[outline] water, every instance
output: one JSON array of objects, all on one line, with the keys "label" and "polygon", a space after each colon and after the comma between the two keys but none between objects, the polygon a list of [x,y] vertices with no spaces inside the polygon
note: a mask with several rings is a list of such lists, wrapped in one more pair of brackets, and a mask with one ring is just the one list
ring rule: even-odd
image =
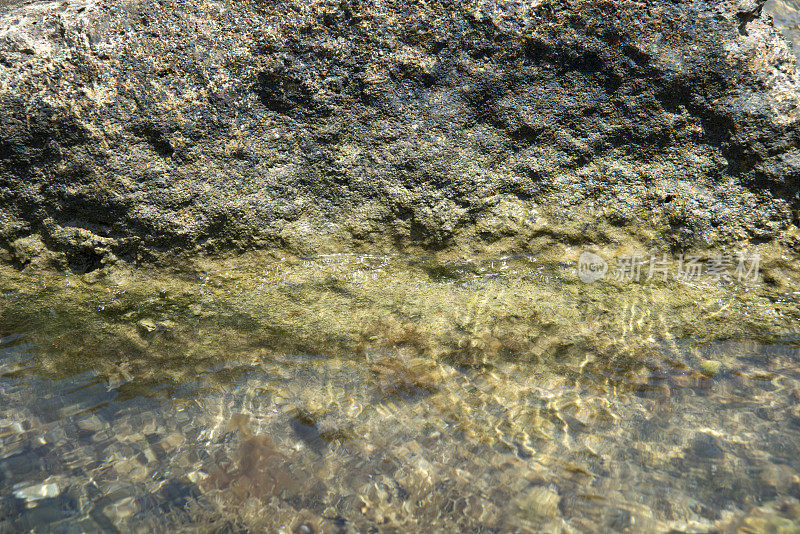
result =
[{"label": "water", "polygon": [[0,283],[0,531],[71,532],[118,531],[457,532],[653,532],[688,531],[792,532],[800,530],[800,325],[796,292],[764,284],[578,283],[572,264],[521,257],[466,261],[367,256],[330,256],[304,259],[260,261],[181,273],[119,272],[108,277],[2,272]]},{"label": "water", "polygon": [[776,28],[778,28],[786,40],[790,48],[800,63],[800,4],[795,0],[768,0],[764,6],[764,10],[773,17],[773,21]]}]

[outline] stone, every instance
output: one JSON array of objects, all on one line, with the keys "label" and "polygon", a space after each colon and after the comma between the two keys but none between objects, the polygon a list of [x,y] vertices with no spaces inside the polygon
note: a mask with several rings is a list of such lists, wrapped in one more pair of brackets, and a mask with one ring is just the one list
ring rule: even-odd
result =
[{"label": "stone", "polygon": [[158,326],[153,320],[149,319],[142,319],[137,322],[137,326],[139,330],[142,334],[147,334],[151,333],[156,330]]},{"label": "stone", "polygon": [[709,433],[703,432],[699,432],[691,442],[690,449],[693,454],[701,458],[708,459],[720,459],[724,457],[724,452],[721,446],[718,438]]},{"label": "stone", "polygon": [[14,490],[14,496],[27,502],[31,502],[43,499],[56,497],[60,494],[61,489],[57,483],[53,482],[45,482],[43,483],[24,487]]},{"label": "stone", "polygon": [[716,360],[711,360],[705,359],[700,362],[700,369],[703,374],[709,377],[714,377],[719,373],[722,368],[722,363]]},{"label": "stone", "polygon": [[559,507],[560,498],[557,492],[550,488],[542,486],[535,486],[519,494],[515,499],[515,504],[531,519],[551,519],[555,517],[559,514]]},{"label": "stone", "polygon": [[117,262],[175,262],[192,255],[263,249],[302,254],[349,251],[495,253],[535,251],[556,243],[640,243],[672,250],[759,242],[797,249],[797,235],[792,233],[800,166],[799,94],[795,58],[767,13],[751,0],[672,1],[548,0],[526,3],[509,0],[448,0],[432,3],[321,0],[182,2],[166,0],[31,3],[11,0],[0,5],[0,260],[20,266],[44,262],[79,271],[101,270]]}]

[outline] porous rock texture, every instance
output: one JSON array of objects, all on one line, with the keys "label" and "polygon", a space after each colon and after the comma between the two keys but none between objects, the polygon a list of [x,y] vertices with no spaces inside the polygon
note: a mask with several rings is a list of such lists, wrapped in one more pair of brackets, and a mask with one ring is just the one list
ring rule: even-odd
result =
[{"label": "porous rock texture", "polygon": [[117,261],[156,262],[169,256],[269,248],[302,254],[340,251],[500,253],[531,253],[555,243],[578,245],[628,242],[667,251],[786,240],[796,222],[800,176],[799,81],[792,53],[759,2],[659,0],[77,0],[36,1],[0,0],[0,243],[5,261],[21,265],[44,258],[62,268],[92,270]]}]

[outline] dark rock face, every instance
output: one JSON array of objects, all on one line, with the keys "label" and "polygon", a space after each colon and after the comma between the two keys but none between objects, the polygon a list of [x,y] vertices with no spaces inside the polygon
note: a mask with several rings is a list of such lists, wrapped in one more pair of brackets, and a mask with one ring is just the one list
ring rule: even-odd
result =
[{"label": "dark rock face", "polygon": [[0,7],[0,242],[7,260],[21,264],[46,255],[61,266],[90,270],[117,259],[152,261],[174,251],[209,252],[268,247],[302,253],[344,250],[429,250],[525,252],[556,242],[573,244],[629,241],[677,249],[779,239],[794,224],[800,181],[800,95],[794,57],[758,2],[499,0],[410,2],[369,0],[316,1],[220,0],[215,2],[83,0],[64,2],[16,2]]}]

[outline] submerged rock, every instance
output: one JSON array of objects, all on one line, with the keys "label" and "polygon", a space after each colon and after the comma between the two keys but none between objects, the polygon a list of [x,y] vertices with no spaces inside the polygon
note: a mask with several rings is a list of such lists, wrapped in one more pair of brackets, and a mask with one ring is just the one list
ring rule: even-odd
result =
[{"label": "submerged rock", "polygon": [[20,499],[30,502],[58,496],[60,492],[60,489],[57,483],[51,482],[21,488],[14,491],[14,496]]},{"label": "submerged rock", "polygon": [[272,2],[221,0],[210,2],[77,0],[63,3],[6,1],[0,4],[0,237],[4,260],[21,265],[49,257],[58,266],[92,270],[114,262],[162,259],[177,251],[206,253],[262,247],[292,251],[381,250],[526,251],[557,241],[570,244],[632,241],[684,247],[774,240],[792,226],[799,172],[797,76],[794,57],[766,13],[751,1],[674,2],[470,0],[414,4],[365,0]]}]

